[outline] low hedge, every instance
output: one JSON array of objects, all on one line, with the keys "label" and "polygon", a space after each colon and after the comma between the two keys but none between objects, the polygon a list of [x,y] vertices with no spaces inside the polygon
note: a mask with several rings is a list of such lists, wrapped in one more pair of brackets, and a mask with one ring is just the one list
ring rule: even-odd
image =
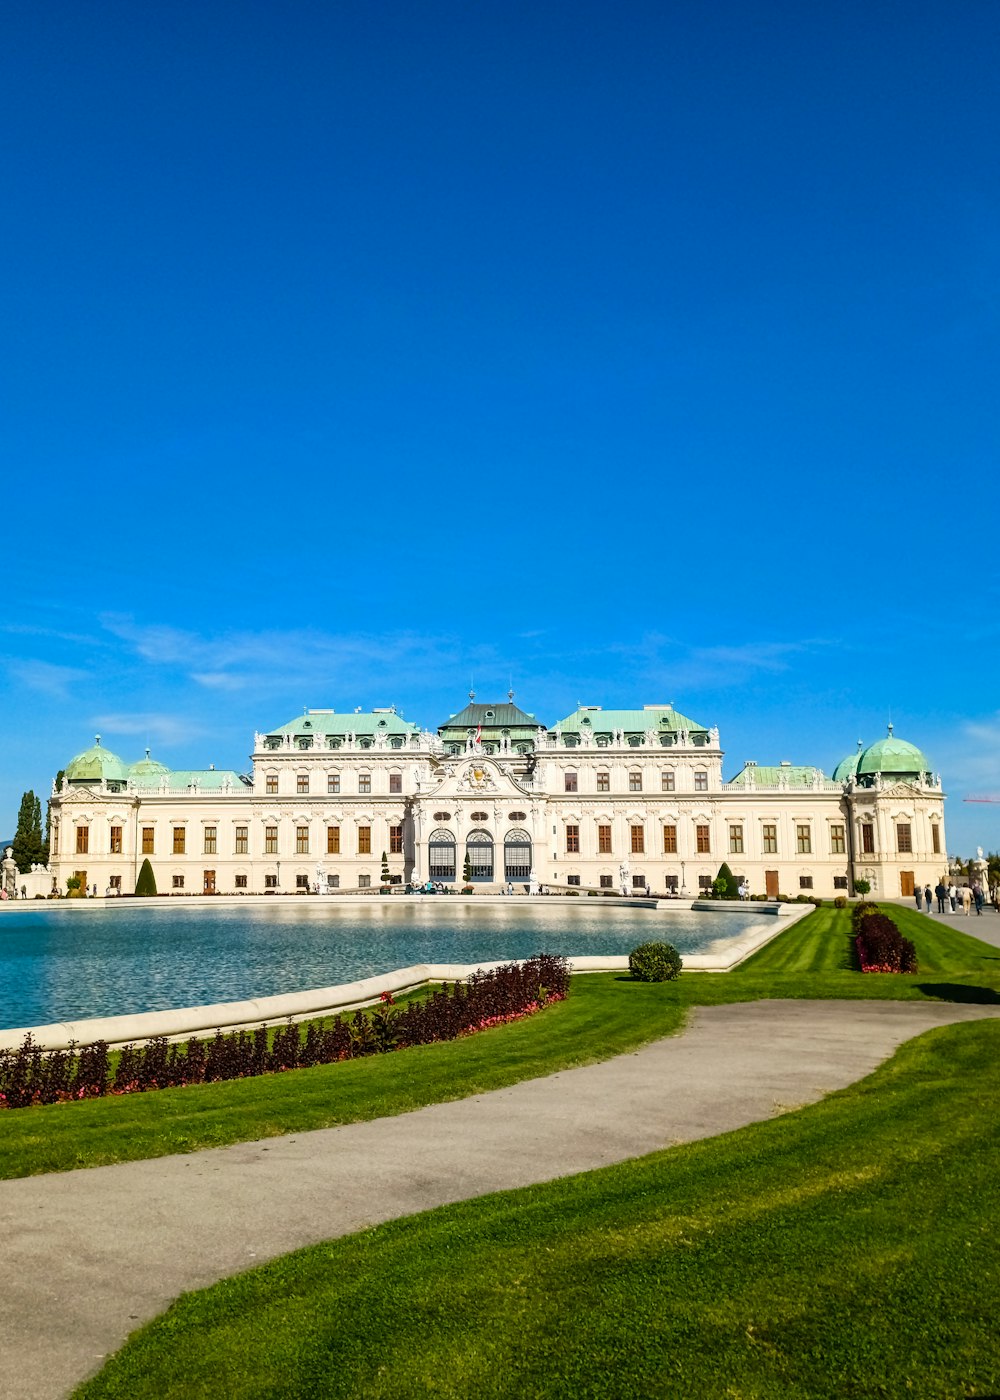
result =
[{"label": "low hedge", "polygon": [[0,1111],[241,1078],[331,1063],[439,1041],[446,1041],[525,1017],[566,996],[569,988],[569,966],[566,958],[542,953],[528,960],[474,973],[463,982],[447,983],[426,998],[397,1007],[390,992],[382,993],[381,1004],[369,1012],[359,1010],[349,1020],[337,1015],[327,1028],[313,1021],[305,1029],[291,1022],[273,1032],[263,1026],[253,1031],[217,1032],[214,1037],[170,1044],[162,1037],[121,1048],[114,1067],[106,1041],[64,1051],[44,1052],[28,1035],[18,1050],[0,1050]]}]

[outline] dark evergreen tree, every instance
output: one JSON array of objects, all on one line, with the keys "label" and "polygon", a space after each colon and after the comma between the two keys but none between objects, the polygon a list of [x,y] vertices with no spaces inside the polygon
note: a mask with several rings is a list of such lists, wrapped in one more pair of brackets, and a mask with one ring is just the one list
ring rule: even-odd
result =
[{"label": "dark evergreen tree", "polygon": [[739,887],[728,864],[723,861],[712,887],[720,897],[727,899],[739,899]]},{"label": "dark evergreen tree", "polygon": [[30,790],[23,794],[18,815],[17,829],[12,844],[14,860],[22,873],[29,871],[32,865],[38,863],[45,864],[45,853],[42,832],[41,807],[40,799]]},{"label": "dark evergreen tree", "polygon": [[389,864],[387,853],[383,850],[381,864],[381,883],[383,887],[389,887],[391,879]]},{"label": "dark evergreen tree", "polygon": [[157,896],[157,888],[154,873],[148,857],[143,860],[136,884],[135,893],[136,897]]}]

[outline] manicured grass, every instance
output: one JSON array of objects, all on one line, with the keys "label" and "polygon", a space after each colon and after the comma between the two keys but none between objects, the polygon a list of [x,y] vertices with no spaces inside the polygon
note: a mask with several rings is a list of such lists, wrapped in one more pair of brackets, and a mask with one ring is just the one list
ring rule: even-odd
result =
[{"label": "manicured grass", "polygon": [[525,1020],[451,1042],[276,1075],[0,1113],[0,1179],[140,1159],[403,1113],[428,1104],[463,1097],[614,1055],[676,1031],[683,1022],[684,1006],[664,997],[656,986],[601,976],[574,978],[570,997]]},{"label": "manicured grass", "polygon": [[321,1396],[623,1397],[664,1396],[815,1400],[876,1396],[956,1397],[1000,1392],[1000,1340],[995,1313],[1000,1267],[995,1225],[1000,1209],[994,1110],[1000,1088],[1000,1024],[987,1022],[936,1031],[906,1045],[874,1076],[807,1109],[727,1135],[552,1184],[442,1208],[298,1253],[179,1301],[131,1342],[77,1395],[82,1398]]},{"label": "manicured grass", "polygon": [[825,907],[781,935],[733,974],[690,974],[668,984],[635,984],[622,974],[594,974],[573,978],[570,998],[525,1021],[450,1043],[273,1076],[0,1113],[0,1179],[140,1159],[402,1113],[435,1102],[455,1099],[624,1052],[679,1029],[689,1007],[760,999],[813,998],[996,1001],[1000,995],[1000,950],[908,909],[893,910],[903,932],[916,943],[921,971],[913,977],[867,975],[845,969],[850,933],[848,912]]}]

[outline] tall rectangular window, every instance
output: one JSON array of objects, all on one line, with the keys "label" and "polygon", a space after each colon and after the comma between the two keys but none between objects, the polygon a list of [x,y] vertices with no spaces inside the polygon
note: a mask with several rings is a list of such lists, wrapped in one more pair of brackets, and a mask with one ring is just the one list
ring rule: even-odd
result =
[{"label": "tall rectangular window", "polygon": [[204,854],[217,854],[217,826],[206,826],[204,829]]},{"label": "tall rectangular window", "polygon": [[698,853],[710,853],[710,830],[708,825],[696,825],[696,849]]},{"label": "tall rectangular window", "polygon": [[401,825],[390,825],[389,830],[389,852],[392,854],[403,854],[403,826]]},{"label": "tall rectangular window", "polygon": [[675,774],[673,770],[664,770],[661,774],[661,791],[666,792],[675,792]]},{"label": "tall rectangular window", "polygon": [[265,854],[276,854],[278,851],[278,827],[274,825],[265,827]]},{"label": "tall rectangular window", "polygon": [[796,829],[796,849],[798,854],[807,854],[811,853],[811,831],[808,824],[797,824]]},{"label": "tall rectangular window", "polygon": [[776,854],[778,849],[777,840],[777,824],[762,824],[762,845],[764,854]]},{"label": "tall rectangular window", "polygon": [[308,794],[310,790],[310,778],[308,774],[297,774],[296,781],[296,790],[297,794]]},{"label": "tall rectangular window", "polygon": [[597,785],[596,790],[599,792],[610,792],[610,776],[608,772],[601,771],[596,774],[596,781]]},{"label": "tall rectangular window", "polygon": [[50,829],[51,849],[51,855],[59,855],[59,823],[53,822]]},{"label": "tall rectangular window", "polygon": [[744,843],[743,828],[742,824],[731,824],[729,828],[729,852],[733,854],[742,854],[744,851]]},{"label": "tall rectangular window", "polygon": [[327,778],[327,788],[328,794],[339,794],[341,790],[341,782],[339,773],[330,773]]},{"label": "tall rectangular window", "polygon": [[695,791],[708,791],[708,776],[706,771],[700,770],[695,772]]},{"label": "tall rectangular window", "polygon": [[371,854],[371,826],[360,826],[357,828],[358,840],[358,854]]},{"label": "tall rectangular window", "polygon": [[628,780],[629,792],[641,792],[643,787],[642,772],[638,770],[629,771]]},{"label": "tall rectangular window", "polygon": [[665,854],[676,854],[678,849],[677,840],[677,826],[674,824],[665,824],[663,828],[663,850]]},{"label": "tall rectangular window", "polygon": [[237,826],[235,829],[235,854],[248,854],[249,850],[249,839],[248,834],[249,830],[247,826]]},{"label": "tall rectangular window", "polygon": [[110,845],[109,849],[111,854],[122,854],[122,827],[113,825],[110,829]]},{"label": "tall rectangular window", "polygon": [[931,827],[932,845],[932,852],[938,855],[941,851],[941,844],[940,829],[938,825],[932,823]]},{"label": "tall rectangular window", "polygon": [[831,824],[830,831],[831,854],[845,854],[846,850],[845,829],[843,825],[837,824]]},{"label": "tall rectangular window", "polygon": [[360,774],[358,778],[358,790],[359,794],[370,794],[372,790],[370,774]]},{"label": "tall rectangular window", "polygon": [[612,829],[610,825],[598,825],[598,852],[601,854],[610,854],[612,850]]},{"label": "tall rectangular window", "polygon": [[340,854],[340,827],[336,825],[327,825],[327,854]]},{"label": "tall rectangular window", "polygon": [[644,838],[644,826],[640,824],[635,824],[630,827],[630,849],[633,854],[644,853],[645,849]]},{"label": "tall rectangular window", "polygon": [[566,827],[566,853],[579,853],[580,848],[579,831],[579,825],[569,824]]},{"label": "tall rectangular window", "polygon": [[154,828],[150,826],[145,826],[142,828],[141,841],[141,850],[143,855],[149,855],[154,853]]},{"label": "tall rectangular window", "polygon": [[578,776],[576,772],[567,771],[564,775],[564,791],[568,793],[576,793],[578,790]]},{"label": "tall rectangular window", "polygon": [[182,855],[186,853],[186,828],[182,827],[174,827],[172,834],[172,850],[174,855]]},{"label": "tall rectangular window", "polygon": [[265,790],[267,794],[273,795],[278,793],[278,774],[267,774],[265,778]]},{"label": "tall rectangular window", "polygon": [[389,778],[389,794],[402,794],[402,773],[390,773]]},{"label": "tall rectangular window", "polygon": [[76,854],[85,854],[89,853],[89,827],[84,825],[76,827]]},{"label": "tall rectangular window", "polygon": [[296,828],[296,854],[308,854],[309,850],[309,830],[307,825],[298,825]]},{"label": "tall rectangular window", "polygon": [[899,854],[908,854],[912,853],[912,829],[911,824],[901,822],[896,824],[897,844],[897,849]]},{"label": "tall rectangular window", "polygon": [[873,823],[861,823],[861,846],[863,854],[873,854],[875,850],[874,827]]}]

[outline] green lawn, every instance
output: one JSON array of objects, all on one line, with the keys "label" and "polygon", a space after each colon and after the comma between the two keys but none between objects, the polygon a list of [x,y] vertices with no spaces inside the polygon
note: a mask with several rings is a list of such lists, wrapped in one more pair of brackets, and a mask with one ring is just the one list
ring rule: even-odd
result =
[{"label": "green lawn", "polygon": [[167,1400],[171,1397],[442,1397],[754,1397],[759,1400],[983,1396],[1000,1392],[1000,1335],[995,1316],[1000,1287],[995,1109],[1000,1087],[1000,1022],[937,1030],[909,1044],[870,1078],[805,1110],[733,1133],[541,1187],[493,1196],[415,1216],[300,1252],[181,1300],[133,1339],[77,1396]]},{"label": "green lawn", "polygon": [[0,1179],[140,1159],[400,1113],[431,1103],[457,1098],[618,1054],[679,1029],[689,1006],[772,998],[850,998],[995,1000],[1000,992],[1000,952],[957,929],[905,908],[893,911],[902,929],[917,945],[921,971],[912,977],[865,976],[849,970],[850,931],[848,913],[825,906],[783,934],[732,974],[685,974],[675,983],[653,986],[634,983],[621,974],[593,974],[574,978],[569,999],[527,1020],[449,1044],[434,1045],[380,1057],[247,1080],[0,1113]]}]

